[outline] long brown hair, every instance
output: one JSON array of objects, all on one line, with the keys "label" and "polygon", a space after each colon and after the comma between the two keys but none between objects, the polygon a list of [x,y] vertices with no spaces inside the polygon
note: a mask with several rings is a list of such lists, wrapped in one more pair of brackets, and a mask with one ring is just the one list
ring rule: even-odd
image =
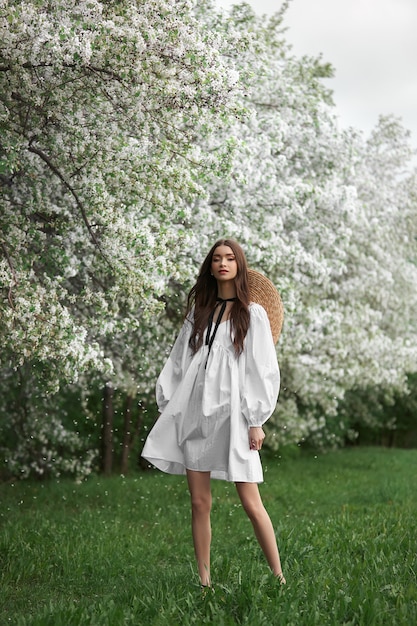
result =
[{"label": "long brown hair", "polygon": [[212,247],[203,262],[196,282],[188,294],[187,309],[187,315],[194,305],[194,322],[193,329],[190,339],[190,346],[195,354],[203,344],[203,335],[208,323],[208,319],[216,304],[217,294],[217,281],[211,274],[211,267],[212,259],[215,249],[222,245],[230,247],[234,253],[237,265],[237,272],[235,283],[237,300],[233,304],[230,314],[231,328],[231,334],[236,354],[239,355],[243,350],[244,342],[249,326],[249,304],[250,300],[246,257],[240,245],[234,239],[219,239]]}]

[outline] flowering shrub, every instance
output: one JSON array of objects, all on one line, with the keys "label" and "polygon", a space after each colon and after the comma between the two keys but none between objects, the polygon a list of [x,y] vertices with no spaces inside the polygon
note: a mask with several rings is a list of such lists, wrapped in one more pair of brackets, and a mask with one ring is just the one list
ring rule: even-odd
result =
[{"label": "flowering shrub", "polygon": [[[65,429],[60,418],[53,416],[47,415],[42,419],[38,417],[32,420],[25,421],[21,429],[16,447],[0,450],[4,456],[8,473],[22,479],[30,477],[46,478],[57,477],[63,475],[70,476],[80,481],[88,476],[92,471],[96,471],[98,466],[98,450],[90,449],[76,432]],[[13,420],[10,427],[15,428],[16,424]]]},{"label": "flowering shrub", "polygon": [[[2,406],[7,407],[7,414],[2,413],[0,423],[0,452],[6,474],[20,478],[47,478],[65,475],[81,480],[97,469],[98,461],[97,437],[94,436],[94,423],[87,429],[87,415],[74,417],[77,412],[72,409],[78,394],[57,395],[47,384],[51,377],[47,368],[31,363],[15,370],[2,371],[1,387],[3,402]],[[86,422],[80,429],[79,422]]]}]

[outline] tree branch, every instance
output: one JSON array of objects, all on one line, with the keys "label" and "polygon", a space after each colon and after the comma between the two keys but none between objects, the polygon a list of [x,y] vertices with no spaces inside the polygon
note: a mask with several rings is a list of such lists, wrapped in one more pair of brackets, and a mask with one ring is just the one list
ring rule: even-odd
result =
[{"label": "tree branch", "polygon": [[89,221],[83,204],[73,186],[67,181],[65,177],[46,154],[40,149],[32,145],[29,145],[28,150],[32,153],[40,157],[57,177],[58,177],[74,198],[79,209],[92,241],[99,251],[111,268],[110,262],[102,250],[99,242]]},{"label": "tree branch", "polygon": [[8,301],[12,309],[14,309],[14,305],[13,301],[12,292],[13,286],[18,284],[18,282],[14,268],[9,254],[5,244],[6,243],[2,242],[1,247],[10,269],[13,277],[13,282],[10,286],[8,292]]}]

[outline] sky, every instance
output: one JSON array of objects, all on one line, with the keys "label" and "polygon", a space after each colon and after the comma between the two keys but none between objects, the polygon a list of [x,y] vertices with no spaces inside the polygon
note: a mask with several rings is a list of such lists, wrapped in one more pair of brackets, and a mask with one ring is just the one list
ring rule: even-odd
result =
[{"label": "sky", "polygon": [[[392,114],[400,118],[405,128],[410,129],[413,148],[417,151],[417,0],[292,0],[283,23],[287,28],[286,39],[293,47],[293,52],[298,56],[305,54],[316,56],[321,54],[324,62],[330,62],[336,72],[334,78],[326,82],[333,90],[333,97],[341,125],[362,130],[366,137],[376,124],[380,114]],[[283,0],[246,0],[258,14],[271,14],[280,8]],[[217,6],[226,9],[237,2],[231,0],[216,0]]]}]

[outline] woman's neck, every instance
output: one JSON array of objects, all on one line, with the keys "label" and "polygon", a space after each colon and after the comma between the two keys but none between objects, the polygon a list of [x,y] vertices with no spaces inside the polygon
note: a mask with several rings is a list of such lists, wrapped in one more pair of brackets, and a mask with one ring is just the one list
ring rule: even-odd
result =
[{"label": "woman's neck", "polygon": [[231,283],[226,282],[222,283],[217,282],[217,293],[218,297],[223,299],[225,300],[236,297],[236,288],[233,280]]}]

